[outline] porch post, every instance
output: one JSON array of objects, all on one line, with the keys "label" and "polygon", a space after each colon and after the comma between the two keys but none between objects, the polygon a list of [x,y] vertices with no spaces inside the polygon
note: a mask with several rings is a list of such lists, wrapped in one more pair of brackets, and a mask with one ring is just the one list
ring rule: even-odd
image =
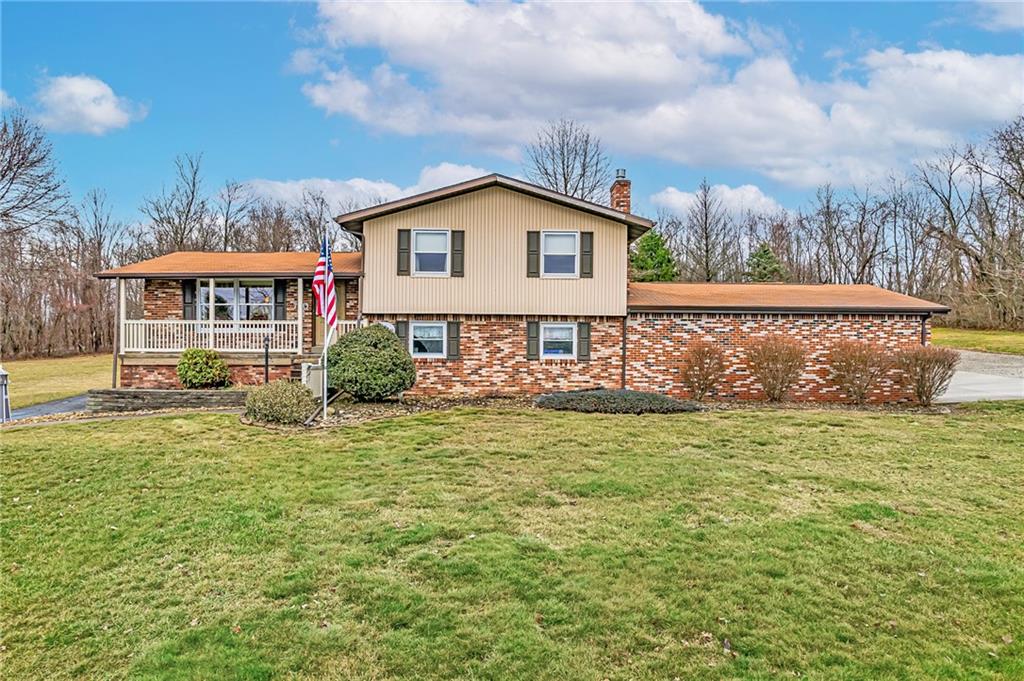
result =
[{"label": "porch post", "polygon": [[215,347],[214,332],[215,313],[214,308],[215,303],[214,280],[213,278],[208,278],[208,309],[209,337],[208,342],[210,350]]},{"label": "porch post", "polygon": [[118,360],[119,354],[123,351],[125,327],[125,312],[126,308],[125,297],[125,287],[124,280],[118,276],[115,281],[117,302],[116,302],[113,346],[112,371],[112,388],[118,388]]},{"label": "porch post", "polygon": [[296,279],[297,285],[297,317],[298,323],[297,346],[297,353],[302,355],[303,349],[304,318],[303,305],[303,279],[300,277]]}]

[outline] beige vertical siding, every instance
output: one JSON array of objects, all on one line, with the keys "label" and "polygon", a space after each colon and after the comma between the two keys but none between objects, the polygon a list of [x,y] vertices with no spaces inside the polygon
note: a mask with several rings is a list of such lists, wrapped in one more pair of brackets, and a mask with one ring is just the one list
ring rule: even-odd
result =
[{"label": "beige vertical siding", "polygon": [[[627,228],[621,224],[495,186],[365,222],[364,229],[364,312],[381,314],[422,313],[455,314],[595,315],[621,316],[626,314],[627,250]],[[549,229],[594,232],[594,277],[589,279],[560,279],[526,277],[526,231]],[[418,228],[465,230],[465,274],[464,278],[397,276],[397,230]]]}]

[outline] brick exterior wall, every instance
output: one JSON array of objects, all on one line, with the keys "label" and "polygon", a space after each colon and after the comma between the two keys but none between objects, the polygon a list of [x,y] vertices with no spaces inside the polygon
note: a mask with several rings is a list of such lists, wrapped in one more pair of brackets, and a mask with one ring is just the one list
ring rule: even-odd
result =
[{"label": "brick exterior wall", "polygon": [[143,318],[149,320],[183,320],[183,302],[182,285],[180,280],[145,279],[142,299],[143,307]]},{"label": "brick exterior wall", "polygon": [[[461,321],[460,358],[455,360],[416,358],[417,382],[409,395],[463,395],[490,396],[549,392],[600,387],[617,388],[621,386],[621,318],[596,318],[580,317],[534,318],[540,321],[591,322],[591,359],[587,361],[566,360],[530,360],[526,358],[526,319],[522,317],[492,316],[450,316],[446,317],[429,317],[430,321]],[[372,321],[391,321],[410,318],[373,316]]]},{"label": "brick exterior wall", "polygon": [[[727,360],[726,374],[718,390],[712,394],[712,399],[763,400],[762,387],[746,369],[744,347],[758,338],[773,334],[781,334],[802,342],[810,352],[802,378],[790,394],[795,401],[842,401],[847,399],[829,379],[828,353],[831,343],[841,339],[859,340],[877,344],[894,351],[921,343],[921,317],[916,315],[706,314],[633,314],[629,316],[627,346],[627,386],[634,390],[656,391],[683,398],[689,397],[678,381],[688,343],[699,338],[714,343],[724,350]],[[910,393],[898,385],[894,371],[875,390],[869,401],[876,403],[906,401],[912,399]]]},{"label": "brick exterior wall", "polygon": [[[141,365],[123,364],[120,368],[120,388],[154,388],[169,389],[182,387],[177,377],[176,365]],[[231,384],[256,385],[264,382],[264,366],[260,363],[249,365],[229,365]],[[270,365],[270,380],[287,379],[291,374],[291,365]]]}]

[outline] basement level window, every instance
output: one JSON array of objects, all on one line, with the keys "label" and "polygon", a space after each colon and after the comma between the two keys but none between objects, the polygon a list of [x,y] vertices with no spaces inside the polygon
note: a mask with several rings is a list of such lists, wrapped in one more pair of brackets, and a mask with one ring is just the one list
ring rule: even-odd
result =
[{"label": "basement level window", "polygon": [[541,327],[541,357],[547,359],[559,359],[572,358],[576,356],[576,324],[566,324],[544,323]]},{"label": "basement level window", "polygon": [[446,324],[442,322],[411,322],[409,335],[410,341],[410,354],[415,357],[444,357],[446,344]]}]

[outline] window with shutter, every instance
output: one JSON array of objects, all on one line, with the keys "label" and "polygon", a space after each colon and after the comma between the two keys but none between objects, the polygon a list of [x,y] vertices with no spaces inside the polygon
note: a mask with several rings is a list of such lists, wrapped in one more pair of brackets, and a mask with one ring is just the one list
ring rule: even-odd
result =
[{"label": "window with shutter", "polygon": [[459,359],[461,355],[460,341],[461,331],[461,322],[457,321],[449,321],[447,324],[447,359],[452,360]]},{"label": "window with shutter", "polygon": [[593,256],[594,232],[580,232],[580,278],[593,278]]},{"label": "window with shutter", "polygon": [[590,360],[591,344],[591,326],[590,322],[581,322],[577,324],[577,359],[584,361]]},{"label": "window with shutter", "polygon": [[527,231],[527,277],[536,278],[540,276],[540,231]]},{"label": "window with shutter", "polygon": [[526,351],[527,359],[539,359],[539,322],[533,321],[527,321],[527,344]]},{"label": "window with shutter", "polygon": [[397,276],[409,276],[410,272],[411,230],[398,230],[397,272]]},{"label": "window with shutter", "polygon": [[451,235],[451,277],[464,277],[464,248],[465,234],[464,230],[452,230]]}]

